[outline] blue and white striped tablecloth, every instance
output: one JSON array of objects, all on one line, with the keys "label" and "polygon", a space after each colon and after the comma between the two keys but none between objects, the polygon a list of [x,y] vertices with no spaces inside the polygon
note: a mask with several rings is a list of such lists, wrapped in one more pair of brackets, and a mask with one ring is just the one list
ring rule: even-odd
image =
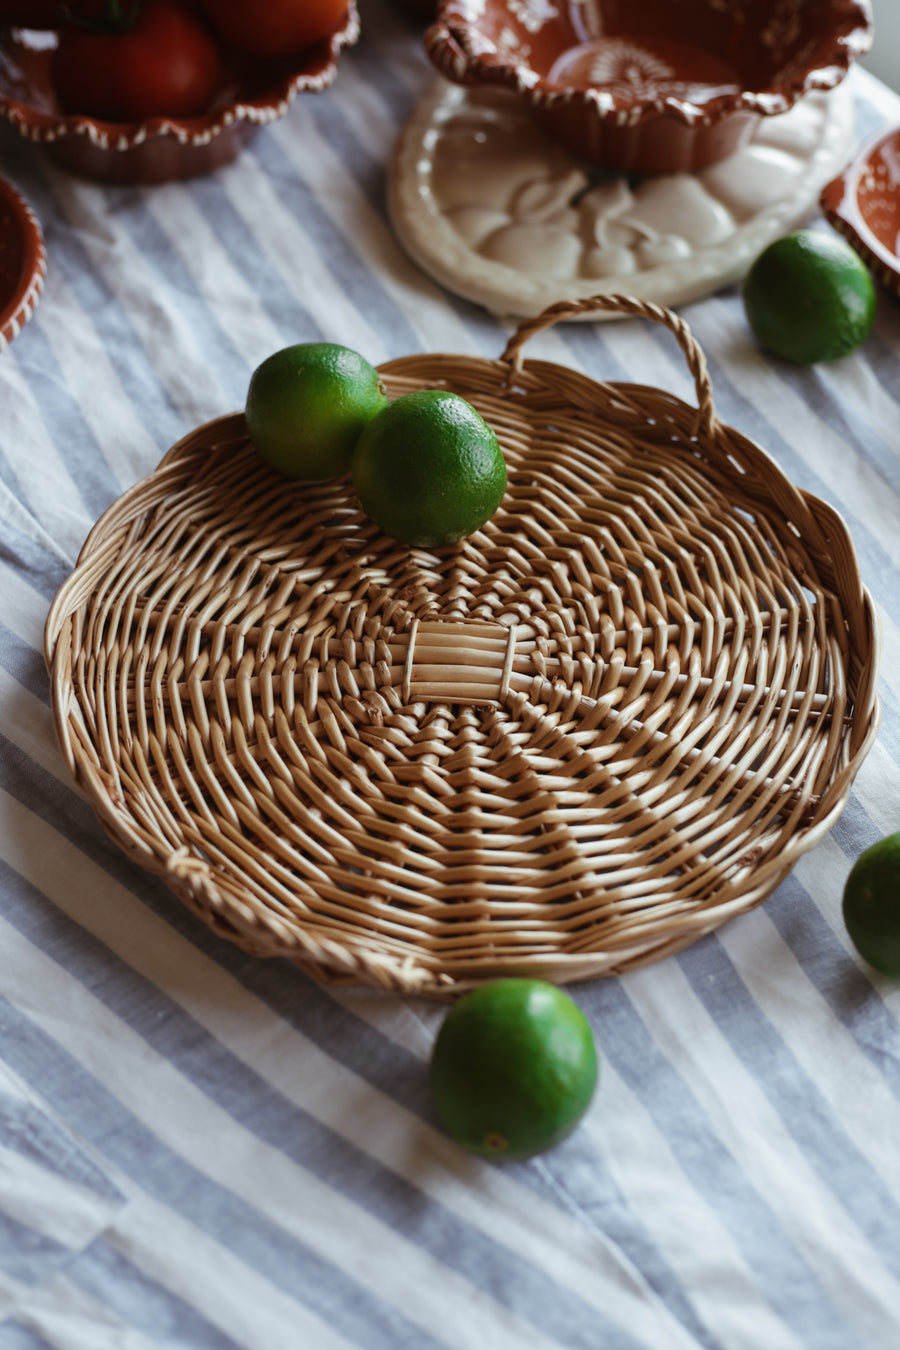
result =
[{"label": "blue and white striped tablecloth", "polygon": [[[162,885],[125,862],[70,782],[55,742],[41,643],[46,611],[95,518],[190,428],[242,405],[252,368],[281,345],[318,338],[347,343],[375,362],[426,350],[498,356],[509,332],[500,321],[429,282],[398,247],[385,213],[385,169],[399,129],[431,76],[417,31],[383,0],[362,0],[363,34],[328,93],[302,98],[228,169],[188,183],[146,189],[96,186],[65,175],[7,127],[0,134],[0,170],[27,198],[42,222],[51,266],[41,305],[0,362],[0,1341],[1,1350],[439,1350],[896,1350],[900,1333],[900,989],[866,969],[851,949],[839,914],[843,880],[861,848],[900,825],[900,305],[882,291],[876,329],[861,351],[835,365],[801,370],[767,360],[751,342],[736,287],[683,310],[709,359],[720,417],[767,448],[795,482],[840,507],[883,619],[882,730],[839,823],[764,906],[676,957],[629,976],[575,987],[603,1055],[602,1084],[583,1126],[553,1153],[501,1169],[462,1154],[435,1127],[425,1073],[441,1007],[362,991],[326,992],[287,963],[257,961],[214,937]],[[528,354],[692,397],[691,379],[669,334],[634,322],[562,326],[533,340]],[[900,116],[900,101],[857,70],[859,137]]]}]

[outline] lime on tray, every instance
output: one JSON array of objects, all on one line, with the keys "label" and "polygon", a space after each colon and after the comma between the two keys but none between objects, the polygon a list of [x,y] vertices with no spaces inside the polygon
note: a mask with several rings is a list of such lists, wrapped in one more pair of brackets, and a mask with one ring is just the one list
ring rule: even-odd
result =
[{"label": "lime on tray", "polygon": [[273,467],[293,478],[317,481],[340,476],[348,471],[352,452],[365,425],[388,403],[384,386],[376,369],[357,352],[337,344],[320,342],[292,345],[272,354],[257,367],[252,376],[247,395],[245,413],[250,439],[261,457]]},{"label": "lime on tray", "polygon": [[429,547],[455,543],[478,530],[495,512],[507,488],[506,463],[494,432],[471,404],[457,394],[442,390],[420,390],[399,397],[377,414],[364,430],[352,455],[351,473],[362,506],[386,534],[408,545]]}]

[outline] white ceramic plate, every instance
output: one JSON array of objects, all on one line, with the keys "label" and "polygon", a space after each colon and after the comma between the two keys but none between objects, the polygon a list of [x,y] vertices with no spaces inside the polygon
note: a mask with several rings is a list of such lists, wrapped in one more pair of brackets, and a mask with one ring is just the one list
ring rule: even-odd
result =
[{"label": "white ceramic plate", "polygon": [[854,144],[854,98],[844,83],[829,93],[811,93],[785,114],[765,119],[753,143],[729,158],[699,172],[636,178],[596,170],[547,137],[515,98],[501,90],[467,89],[439,79],[423,97],[398,139],[391,165],[388,202],[394,228],[405,249],[423,270],[448,289],[503,316],[533,316],[555,301],[619,292],[670,306],[696,299],[742,277],[765,246],[813,213],[823,186],[845,165]]}]

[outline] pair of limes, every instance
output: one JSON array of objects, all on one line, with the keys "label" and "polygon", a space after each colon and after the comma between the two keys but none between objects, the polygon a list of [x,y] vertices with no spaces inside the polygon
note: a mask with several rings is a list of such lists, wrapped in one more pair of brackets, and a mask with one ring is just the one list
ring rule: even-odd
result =
[{"label": "pair of limes", "polygon": [[475,532],[495,513],[507,487],[506,463],[494,432],[465,398],[445,390],[420,390],[389,401],[378,371],[357,352],[332,343],[310,343],[291,346],[272,355],[257,368],[250,381],[245,410],[250,439],[263,459],[287,475],[304,480],[324,480],[350,472],[362,506],[385,533],[407,544],[428,547],[454,543]]}]

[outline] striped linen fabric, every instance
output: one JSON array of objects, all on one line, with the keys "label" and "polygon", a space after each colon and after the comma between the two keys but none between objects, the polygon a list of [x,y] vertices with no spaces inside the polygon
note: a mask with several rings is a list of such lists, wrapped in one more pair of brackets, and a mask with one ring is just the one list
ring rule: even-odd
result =
[{"label": "striped linen fabric", "polygon": [[[363,34],[328,93],[305,97],[215,176],[149,189],[98,186],[67,175],[6,127],[0,135],[0,170],[28,199],[44,227],[50,270],[37,313],[0,360],[0,1342],[1,1350],[524,1350],[893,1350],[900,1342],[900,990],[858,961],[840,921],[842,884],[858,851],[900,822],[900,308],[882,292],[876,329],[861,351],[833,366],[794,370],[765,359],[750,340],[737,287],[683,310],[709,359],[720,416],[767,448],[795,482],[840,507],[884,621],[883,726],[839,823],[764,906],[676,957],[629,976],[574,987],[602,1054],[601,1086],[582,1127],[554,1152],[500,1168],[461,1153],[435,1125],[425,1073],[441,1007],[362,991],[325,991],[285,962],[259,962],[217,938],[109,842],[67,774],[55,742],[41,642],[47,609],[95,518],[190,428],[242,405],[251,371],[269,352],[295,341],[323,339],[349,344],[374,362],[427,350],[497,357],[510,329],[431,283],[401,252],[385,215],[385,167],[399,129],[431,77],[418,30],[384,0],[363,0]],[[659,386],[691,399],[691,381],[670,338],[651,324],[566,325],[535,338],[528,352],[603,377]],[[855,70],[859,136],[900,117],[900,99]]]}]

